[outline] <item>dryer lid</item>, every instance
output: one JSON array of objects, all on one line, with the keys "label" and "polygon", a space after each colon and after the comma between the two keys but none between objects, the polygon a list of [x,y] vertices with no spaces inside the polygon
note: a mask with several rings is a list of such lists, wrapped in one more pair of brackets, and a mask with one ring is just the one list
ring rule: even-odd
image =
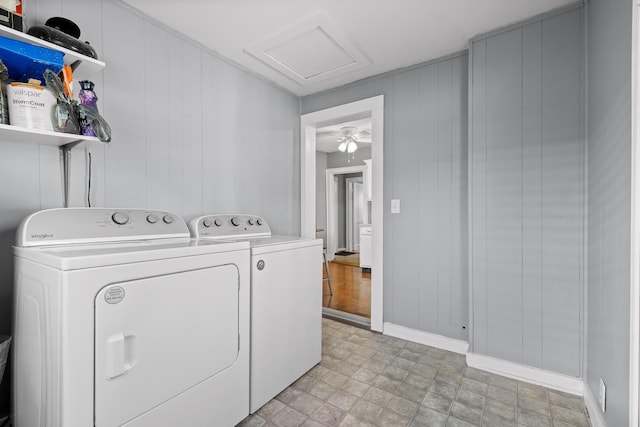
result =
[{"label": "dryer lid", "polygon": [[164,239],[178,237],[189,237],[189,231],[184,220],[177,215],[167,211],[134,209],[90,208],[59,208],[40,211],[32,214],[23,220],[18,229],[16,239],[16,246],[26,247],[103,242],[111,242],[135,240]]}]

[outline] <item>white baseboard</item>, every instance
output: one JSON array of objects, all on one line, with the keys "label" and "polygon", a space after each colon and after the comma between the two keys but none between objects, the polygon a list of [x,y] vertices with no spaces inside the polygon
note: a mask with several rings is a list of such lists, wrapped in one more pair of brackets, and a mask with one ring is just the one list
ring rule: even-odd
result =
[{"label": "white baseboard", "polygon": [[461,354],[467,354],[468,346],[468,342],[439,335],[410,328],[386,322],[383,325],[383,334],[413,342],[434,347]]},{"label": "white baseboard", "polygon": [[591,426],[594,427],[606,427],[606,423],[600,410],[599,405],[593,395],[590,388],[586,382],[582,384],[584,384],[584,390],[583,392],[585,404],[590,418]]},{"label": "white baseboard", "polygon": [[575,395],[582,396],[584,392],[584,382],[579,378],[573,377],[525,365],[475,353],[468,353],[466,358],[468,366],[511,378],[535,384]]}]

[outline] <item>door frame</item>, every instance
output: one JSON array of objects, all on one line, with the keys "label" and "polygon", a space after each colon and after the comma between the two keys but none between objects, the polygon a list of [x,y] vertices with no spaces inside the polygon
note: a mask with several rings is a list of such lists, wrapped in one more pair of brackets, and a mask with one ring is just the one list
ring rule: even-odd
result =
[{"label": "door frame", "polygon": [[330,123],[371,116],[372,121],[372,176],[372,217],[371,222],[374,232],[372,238],[371,310],[371,330],[383,332],[383,236],[384,232],[383,223],[383,169],[384,115],[384,94],[374,97],[365,99],[301,115],[300,121],[301,137],[301,236],[315,239],[316,221],[315,215],[316,195],[315,187],[316,175],[316,128]]},{"label": "door frame", "polygon": [[629,425],[634,427],[640,425],[640,406],[639,402],[640,396],[640,5],[639,1],[634,1],[632,16],[632,73],[631,82],[632,86],[631,103],[632,124],[631,130],[631,203],[630,264],[630,319],[629,402]]}]

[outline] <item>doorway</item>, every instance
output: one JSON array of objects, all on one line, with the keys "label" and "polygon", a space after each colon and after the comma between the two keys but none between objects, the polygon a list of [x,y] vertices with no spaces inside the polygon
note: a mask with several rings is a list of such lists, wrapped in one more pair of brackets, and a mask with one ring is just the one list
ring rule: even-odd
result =
[{"label": "doorway", "polygon": [[[365,164],[360,160],[351,162],[362,164],[351,166],[329,168],[325,165],[346,164],[344,154],[329,148],[317,151],[317,193],[316,205],[318,214],[316,219],[320,232],[317,237],[324,238],[327,262],[323,273],[325,277],[323,289],[323,315],[344,320],[361,326],[370,327],[371,308],[371,277],[370,270],[363,270],[360,261],[360,227],[367,221],[365,214],[370,201],[365,200],[364,187]],[[322,128],[318,128],[317,136],[320,143],[328,138],[323,133]],[[363,157],[370,157],[370,147],[362,148]]]},{"label": "doorway", "polygon": [[316,128],[370,117],[371,119],[371,182],[371,189],[370,220],[372,232],[372,247],[370,301],[370,328],[375,331],[382,332],[383,324],[383,223],[383,130],[384,96],[379,96],[310,113],[301,116],[301,236],[306,237],[315,237],[317,228],[316,219]]}]

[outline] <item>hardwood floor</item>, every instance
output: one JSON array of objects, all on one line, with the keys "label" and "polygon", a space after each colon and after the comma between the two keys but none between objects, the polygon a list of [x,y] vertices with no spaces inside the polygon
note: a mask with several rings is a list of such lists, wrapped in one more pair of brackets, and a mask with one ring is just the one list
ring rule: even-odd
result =
[{"label": "hardwood floor", "polygon": [[323,281],[323,307],[329,308],[357,315],[369,319],[371,310],[370,308],[371,292],[371,273],[363,273],[360,267],[337,263],[333,262],[329,262],[329,270],[333,292],[333,296],[330,295],[327,281]]}]

